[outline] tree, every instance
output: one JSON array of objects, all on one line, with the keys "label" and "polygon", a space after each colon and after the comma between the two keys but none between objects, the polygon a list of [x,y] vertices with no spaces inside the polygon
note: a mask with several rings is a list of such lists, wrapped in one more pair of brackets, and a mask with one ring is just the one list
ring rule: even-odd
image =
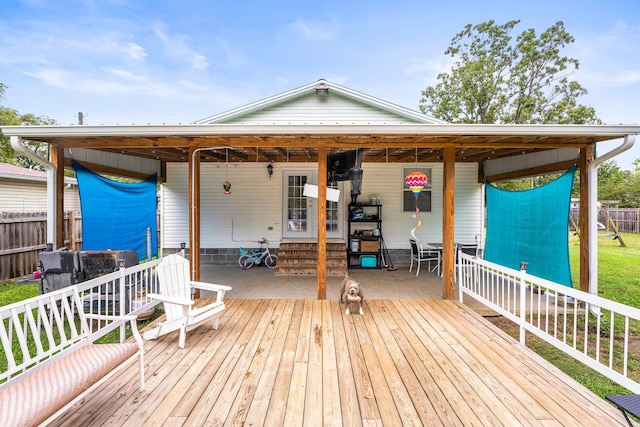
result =
[{"label": "tree", "polygon": [[438,84],[425,88],[420,101],[420,111],[452,123],[504,123],[527,124],[544,123],[575,124],[600,123],[593,108],[578,103],[576,99],[588,93],[577,81],[568,80],[571,73],[579,68],[579,62],[575,59],[560,55],[561,49],[575,40],[566,30],[560,21],[546,30],[538,37],[534,29],[525,30],[513,41],[511,33],[520,20],[513,20],[499,26],[491,20],[474,26],[469,24],[453,38],[450,47],[444,52],[456,60],[450,73],[442,73],[437,76]]},{"label": "tree", "polygon": [[[51,125],[56,124],[55,120],[49,118],[45,116],[36,116],[32,114],[21,114],[16,110],[0,105],[0,125]],[[9,139],[0,133],[0,162],[7,163],[34,169],[42,170],[43,168],[40,164],[23,155],[16,153],[11,146]],[[43,157],[48,158],[48,145],[43,143],[32,141],[26,141],[27,147],[35,153]],[[4,100],[4,94],[7,86],[0,82],[0,101]]]},{"label": "tree", "polygon": [[616,200],[620,201],[618,206],[622,208],[636,208],[640,206],[640,174],[622,170],[620,168],[615,161],[606,161],[598,167],[598,192],[600,200]]}]

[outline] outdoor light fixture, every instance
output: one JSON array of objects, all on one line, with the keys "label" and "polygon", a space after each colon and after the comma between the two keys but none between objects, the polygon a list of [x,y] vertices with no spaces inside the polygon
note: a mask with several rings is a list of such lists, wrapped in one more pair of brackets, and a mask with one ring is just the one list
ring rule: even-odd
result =
[{"label": "outdoor light fixture", "polygon": [[363,170],[357,166],[349,169],[349,177],[351,188],[351,204],[356,204],[357,200],[357,196],[361,193],[362,182]]},{"label": "outdoor light fixture", "polygon": [[270,181],[273,174],[273,169],[274,169],[272,164],[268,164],[266,167],[268,173],[269,179]]},{"label": "outdoor light fixture", "polygon": [[520,270],[526,270],[528,266],[528,262],[522,261],[520,261]]},{"label": "outdoor light fixture", "polygon": [[123,259],[119,260],[118,261],[119,269],[123,270],[126,266],[126,261]]},{"label": "outdoor light fixture", "polygon": [[320,83],[315,87],[316,95],[328,95],[329,93],[329,86],[325,83]]}]

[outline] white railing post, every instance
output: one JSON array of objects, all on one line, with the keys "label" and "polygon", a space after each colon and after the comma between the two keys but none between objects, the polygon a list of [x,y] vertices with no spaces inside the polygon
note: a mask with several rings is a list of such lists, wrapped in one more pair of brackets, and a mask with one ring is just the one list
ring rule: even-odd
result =
[{"label": "white railing post", "polygon": [[526,269],[529,263],[522,261],[520,263],[520,311],[519,315],[520,319],[520,335],[519,340],[521,344],[525,345],[525,337],[526,307]]},{"label": "white railing post", "polygon": [[463,287],[467,285],[463,282],[463,276],[462,272],[463,268],[467,268],[465,266],[465,260],[462,259],[458,256],[456,256],[457,264],[456,268],[457,272],[458,280],[458,286],[459,300],[462,304],[463,300]]},{"label": "white railing post", "polygon": [[[125,308],[126,300],[127,300],[126,295],[127,289],[125,282],[125,278],[126,264],[125,260],[119,260],[119,269],[120,273],[119,288],[119,316],[126,314]],[[126,324],[123,322],[120,326],[120,342],[124,342],[126,338]]]}]

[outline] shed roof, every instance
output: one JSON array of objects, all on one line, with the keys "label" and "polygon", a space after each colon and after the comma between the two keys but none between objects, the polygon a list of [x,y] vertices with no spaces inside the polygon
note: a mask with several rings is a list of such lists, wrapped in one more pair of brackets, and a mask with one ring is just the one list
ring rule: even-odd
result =
[{"label": "shed roof", "polygon": [[[26,168],[6,163],[0,163],[0,178],[28,181],[32,181],[47,182],[47,173],[43,171]],[[70,177],[65,177],[65,183],[70,184],[77,184],[77,179]]]}]

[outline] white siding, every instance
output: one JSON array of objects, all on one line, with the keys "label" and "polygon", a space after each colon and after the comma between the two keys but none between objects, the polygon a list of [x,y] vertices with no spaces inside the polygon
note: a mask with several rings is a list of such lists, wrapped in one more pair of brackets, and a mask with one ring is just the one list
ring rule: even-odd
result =
[{"label": "white siding", "polygon": [[456,243],[467,244],[475,244],[478,238],[478,244],[482,243],[483,235],[483,221],[482,214],[484,207],[482,184],[478,183],[478,168],[476,163],[462,163],[456,164],[455,177],[455,202],[454,211],[455,233],[454,239]]},{"label": "white siding", "polygon": [[166,168],[166,180],[161,186],[160,208],[161,220],[161,238],[160,247],[179,248],[181,243],[188,243],[189,239],[189,222],[188,217],[189,213],[188,180],[188,164],[182,163],[167,163]]},{"label": "white siding", "polygon": [[358,197],[358,202],[368,202],[371,194],[379,195],[383,206],[382,213],[382,234],[387,247],[391,249],[410,249],[408,240],[412,229],[417,227],[417,221],[412,216],[415,212],[402,212],[402,202],[404,181],[403,168],[419,167],[424,168],[432,167],[432,212],[420,212],[418,218],[422,221],[422,225],[415,230],[416,237],[426,242],[440,242],[442,233],[442,164],[432,163],[391,163],[387,164],[371,163],[364,163],[363,168],[363,177],[362,194]]},{"label": "white siding", "polygon": [[[47,212],[47,185],[46,181],[25,180],[13,179],[0,179],[0,212]],[[70,187],[65,189],[64,200],[64,211],[80,210],[80,205],[78,191],[76,184]]]},{"label": "white siding", "polygon": [[367,105],[333,92],[328,96],[320,96],[310,93],[304,96],[287,101],[225,122],[226,123],[259,124],[389,124],[417,123],[407,117]]},{"label": "white siding", "polygon": [[[274,176],[269,180],[266,170],[266,163],[201,164],[201,248],[233,248],[250,246],[257,240],[265,236],[276,248],[282,236],[282,170],[317,170],[317,165],[313,163],[274,163]],[[409,249],[408,239],[411,231],[417,224],[411,212],[402,212],[403,168],[412,166],[433,168],[432,212],[420,212],[418,218],[422,219],[422,226],[416,230],[416,235],[426,242],[442,242],[442,217],[443,165],[439,163],[428,164],[400,163],[364,163],[363,184],[359,202],[368,202],[371,194],[380,196],[383,207],[382,234],[389,249]],[[188,165],[184,163],[169,163],[167,167],[167,179],[162,188],[162,248],[178,248],[181,242],[188,242]],[[482,229],[482,187],[477,181],[477,164],[457,164],[456,169],[456,184],[455,239],[462,243],[473,243]],[[232,184],[231,195],[224,195],[222,184],[227,178]],[[350,201],[348,181],[345,186],[345,205]]]}]

